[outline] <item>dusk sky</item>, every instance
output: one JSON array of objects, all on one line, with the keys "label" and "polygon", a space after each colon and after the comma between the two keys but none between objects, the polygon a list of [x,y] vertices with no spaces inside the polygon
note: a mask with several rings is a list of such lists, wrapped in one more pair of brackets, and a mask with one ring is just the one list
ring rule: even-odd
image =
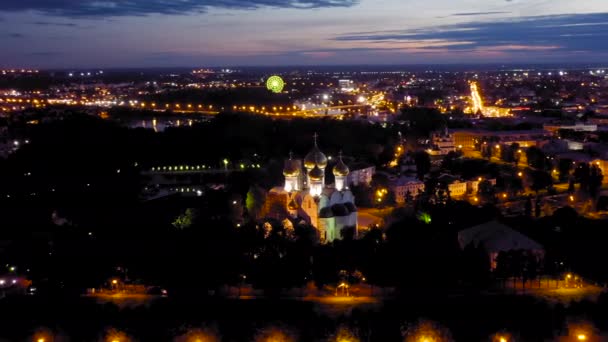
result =
[{"label": "dusk sky", "polygon": [[77,67],[123,67],[289,65],[456,63],[525,63],[603,62],[608,55],[608,0],[290,0],[3,0],[0,9],[0,66],[50,68]]}]

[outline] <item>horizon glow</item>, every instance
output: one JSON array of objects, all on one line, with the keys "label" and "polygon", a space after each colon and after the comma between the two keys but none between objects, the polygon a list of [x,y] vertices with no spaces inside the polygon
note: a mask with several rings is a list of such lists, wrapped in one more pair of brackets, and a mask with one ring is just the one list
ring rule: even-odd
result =
[{"label": "horizon glow", "polygon": [[36,0],[26,1],[6,0],[0,12],[0,42],[4,50],[0,57],[0,67],[58,68],[97,67],[101,68],[130,67],[251,66],[383,64],[531,63],[602,62],[608,55],[608,47],[601,43],[608,40],[608,3],[604,0],[587,0],[583,2],[567,0],[434,0],[430,1],[392,0],[255,0],[225,1],[185,0],[169,7],[161,0],[133,0],[126,6],[123,0],[94,1],[90,0]]}]

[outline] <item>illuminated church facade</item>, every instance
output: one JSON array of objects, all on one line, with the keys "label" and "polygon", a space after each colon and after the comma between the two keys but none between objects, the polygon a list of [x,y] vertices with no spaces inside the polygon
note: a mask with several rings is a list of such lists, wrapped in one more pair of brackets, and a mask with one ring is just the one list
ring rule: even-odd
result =
[{"label": "illuminated church facade", "polygon": [[294,159],[292,155],[285,161],[283,172],[285,179],[284,186],[271,189],[267,197],[266,205],[269,216],[284,220],[286,215],[293,221],[303,220],[317,229],[322,242],[331,242],[343,237],[343,232],[347,229],[352,229],[355,238],[357,234],[357,210],[354,196],[349,189],[347,180],[349,169],[340,156],[337,162],[331,170],[335,179],[334,184],[326,184],[326,170],[328,166],[328,158],[318,147],[315,134],[314,146],[304,159]]}]

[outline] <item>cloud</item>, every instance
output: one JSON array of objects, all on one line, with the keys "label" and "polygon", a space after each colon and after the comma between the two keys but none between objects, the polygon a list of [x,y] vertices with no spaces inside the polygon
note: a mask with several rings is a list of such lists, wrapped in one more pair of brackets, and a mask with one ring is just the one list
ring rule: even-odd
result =
[{"label": "cloud", "polygon": [[74,23],[59,23],[55,22],[37,21],[39,22],[35,22],[31,23],[34,25],[41,26],[47,26],[66,27],[77,27],[78,25]]},{"label": "cloud", "polygon": [[387,42],[400,43],[407,42],[412,43],[436,42],[453,43],[442,47],[449,50],[494,49],[505,46],[505,50],[511,50],[515,48],[519,50],[542,50],[551,49],[571,51],[608,52],[608,45],[601,42],[608,41],[608,13],[526,17],[517,19],[508,19],[490,22],[480,21],[428,28],[397,31],[379,31],[345,35],[334,38],[338,41],[361,42]]},{"label": "cloud", "polygon": [[8,37],[13,38],[20,39],[26,37],[23,34],[19,33],[10,33],[9,32]]},{"label": "cloud", "polygon": [[359,0],[181,0],[175,1],[157,0],[26,0],[4,0],[0,11],[8,12],[31,11],[40,12],[44,14],[66,17],[104,17],[127,16],[138,16],[154,14],[167,14],[182,15],[194,13],[205,13],[209,8],[230,9],[255,9],[264,7],[279,8],[310,9],[332,7],[350,7],[358,4]]},{"label": "cloud", "polygon": [[482,16],[486,15],[503,14],[507,14],[512,12],[502,11],[489,11],[487,12],[475,12],[455,13],[451,15],[453,16]]},{"label": "cloud", "polygon": [[62,55],[64,53],[59,52],[49,51],[41,51],[39,52],[33,52],[25,54],[28,56],[41,57],[54,57]]}]

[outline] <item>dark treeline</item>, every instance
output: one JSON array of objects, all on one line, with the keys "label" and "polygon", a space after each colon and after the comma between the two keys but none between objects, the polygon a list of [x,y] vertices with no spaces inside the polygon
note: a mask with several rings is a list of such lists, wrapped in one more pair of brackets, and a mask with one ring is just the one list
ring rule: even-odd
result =
[{"label": "dark treeline", "polygon": [[159,134],[147,129],[127,129],[109,121],[83,115],[73,115],[38,125],[15,125],[11,129],[28,137],[30,143],[22,146],[19,151],[0,163],[0,198],[9,207],[16,207],[15,211],[8,210],[11,224],[23,225],[37,215],[17,215],[21,208],[38,207],[48,210],[64,207],[78,207],[84,212],[90,208],[125,208],[136,204],[144,180],[140,176],[141,171],[160,165],[206,165],[217,168],[224,167],[223,160],[228,158],[231,168],[239,166],[241,162],[251,161],[267,166],[267,170],[246,171],[239,180],[228,180],[232,184],[241,184],[236,192],[244,196],[250,183],[258,183],[268,187],[276,185],[280,182],[282,162],[293,150],[295,157],[302,157],[312,148],[314,132],[319,134],[319,146],[329,155],[336,155],[342,150],[346,156],[353,157],[360,161],[381,164],[387,162],[392,154],[392,146],[397,136],[391,128],[386,129],[366,122],[349,122],[326,119],[312,120],[276,120],[264,117],[233,114],[220,114],[213,120],[188,127],[171,128]]}]

